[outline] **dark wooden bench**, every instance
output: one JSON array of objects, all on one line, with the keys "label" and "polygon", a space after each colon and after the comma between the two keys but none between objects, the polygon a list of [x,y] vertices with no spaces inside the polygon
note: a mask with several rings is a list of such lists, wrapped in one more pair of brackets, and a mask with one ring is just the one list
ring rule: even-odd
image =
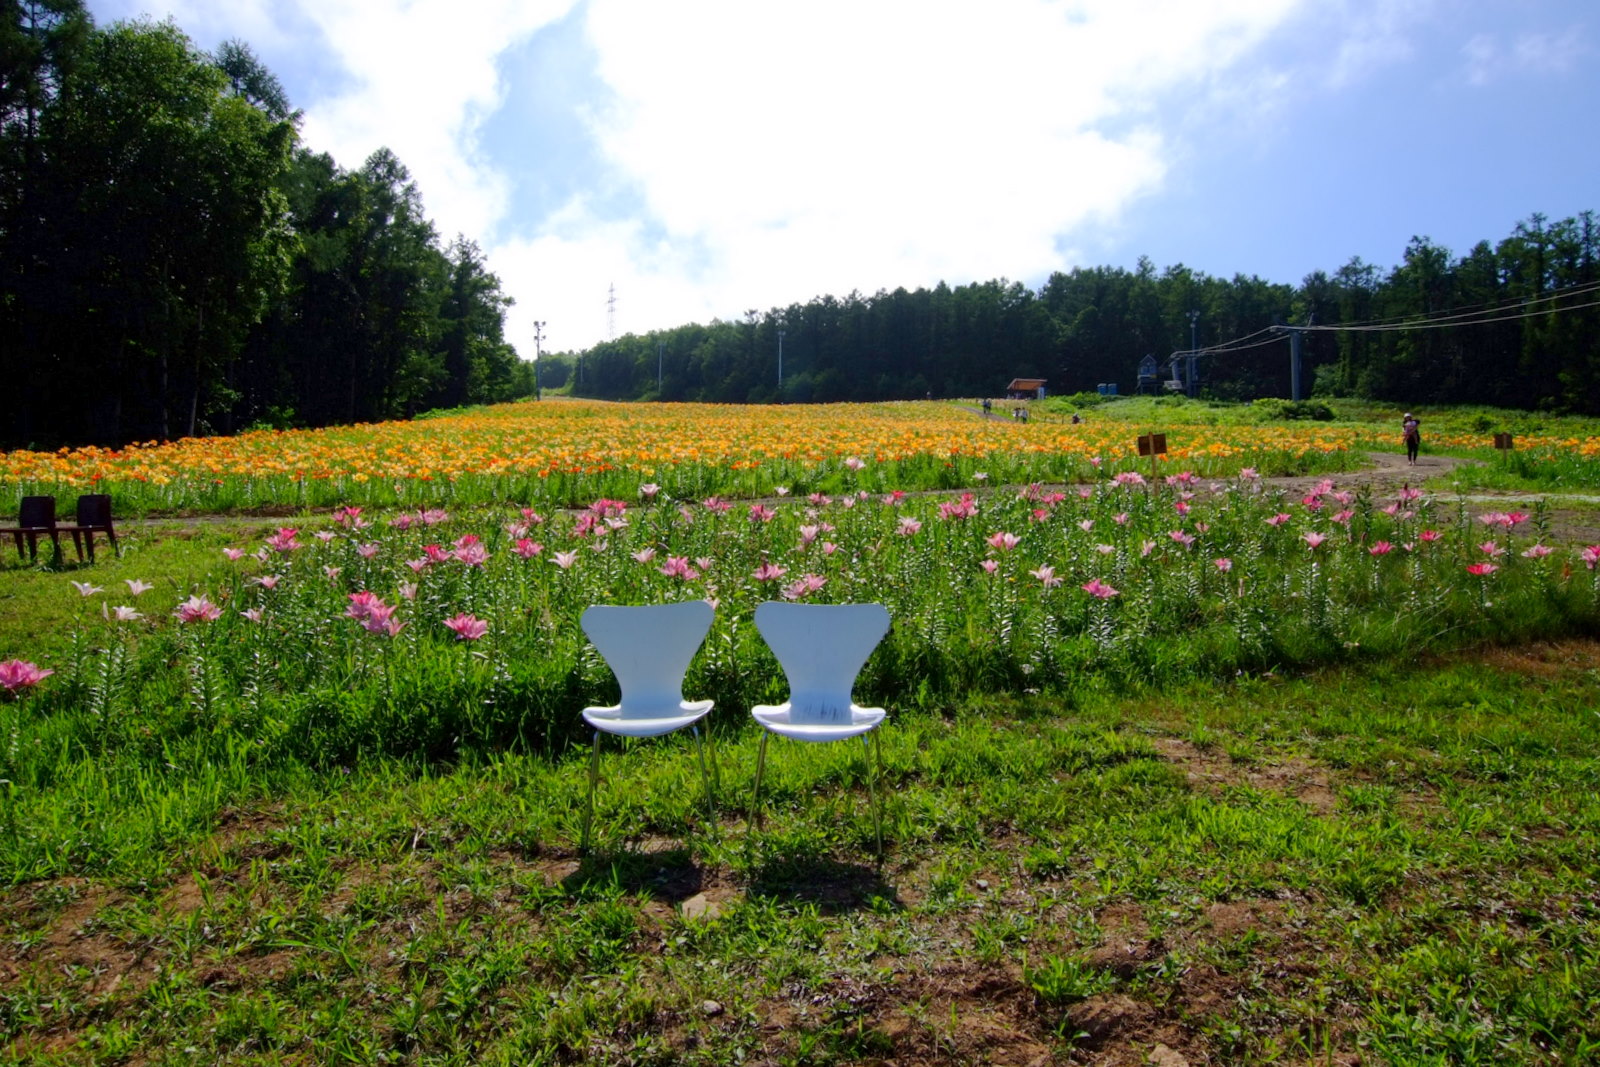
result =
[{"label": "dark wooden bench", "polygon": [[27,496],[22,498],[17,526],[9,528],[0,528],[0,534],[10,534],[13,538],[21,559],[25,540],[27,547],[27,559],[36,560],[38,538],[48,536],[54,545],[57,557],[60,553],[59,534],[55,514],[55,498],[51,496]]},{"label": "dark wooden bench", "polygon": [[71,534],[80,562],[84,559],[86,543],[88,562],[94,562],[95,550],[94,533],[105,533],[115,553],[119,553],[111,512],[111,497],[107,494],[84,494],[78,498],[74,525],[58,527],[60,531]]}]

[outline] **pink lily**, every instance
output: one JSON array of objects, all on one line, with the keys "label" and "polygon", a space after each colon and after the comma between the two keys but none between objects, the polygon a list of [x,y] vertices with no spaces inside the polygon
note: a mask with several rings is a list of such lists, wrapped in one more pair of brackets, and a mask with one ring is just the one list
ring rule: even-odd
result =
[{"label": "pink lily", "polygon": [[46,677],[54,673],[53,670],[40,668],[31,662],[15,659],[0,662],[0,686],[10,693],[15,693],[22,689],[36,685]]},{"label": "pink lily", "polygon": [[990,536],[987,540],[987,544],[1002,551],[1012,551],[1020,542],[1020,538],[1012,533],[1001,531]]},{"label": "pink lily", "polygon": [[666,564],[659,568],[660,573],[670,578],[675,577],[685,581],[693,581],[699,577],[698,572],[690,566],[687,557],[669,556]]},{"label": "pink lily", "polygon": [[488,631],[488,623],[468,613],[463,613],[443,621],[443,625],[449,628],[457,634],[458,639],[465,641],[474,641],[484,636]]},{"label": "pink lily", "polygon": [[1120,595],[1118,590],[1096,578],[1084,584],[1081,588],[1096,599],[1106,600]]},{"label": "pink lily", "polygon": [[199,621],[212,622],[221,616],[223,610],[203,595],[191,596],[191,597],[176,608],[174,612],[180,623],[186,624]]}]

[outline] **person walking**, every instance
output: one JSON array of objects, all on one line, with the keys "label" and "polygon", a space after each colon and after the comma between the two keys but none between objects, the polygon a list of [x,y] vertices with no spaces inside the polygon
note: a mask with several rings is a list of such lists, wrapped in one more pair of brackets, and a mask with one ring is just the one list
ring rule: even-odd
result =
[{"label": "person walking", "polygon": [[1409,464],[1417,463],[1420,446],[1420,420],[1410,412],[1404,414],[1402,422],[1402,435],[1406,448]]}]

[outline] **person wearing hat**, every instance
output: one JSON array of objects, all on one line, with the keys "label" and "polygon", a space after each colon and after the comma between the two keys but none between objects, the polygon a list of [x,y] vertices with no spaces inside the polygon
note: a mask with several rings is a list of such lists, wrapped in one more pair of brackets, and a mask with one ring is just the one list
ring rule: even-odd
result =
[{"label": "person wearing hat", "polygon": [[1403,414],[1402,433],[1407,452],[1408,462],[1414,465],[1417,461],[1420,445],[1420,420],[1410,412]]}]

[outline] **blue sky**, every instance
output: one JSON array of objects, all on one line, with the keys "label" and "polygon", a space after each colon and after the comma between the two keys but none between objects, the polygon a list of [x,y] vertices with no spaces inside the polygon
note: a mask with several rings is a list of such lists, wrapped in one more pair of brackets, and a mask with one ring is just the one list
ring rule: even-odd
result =
[{"label": "blue sky", "polygon": [[303,112],[302,139],[350,168],[386,145],[410,168],[444,240],[460,232],[478,241],[511,297],[508,338],[531,357],[533,320],[544,320],[545,352],[585,348],[608,337],[850,293],[1005,277],[1038,286],[1054,269],[1152,262],[1291,283],[1357,257],[1390,268],[1415,234],[1464,254],[1478,239],[1498,240],[1535,211],[1557,218],[1600,207],[1600,139],[1592,132],[1600,88],[1600,5],[1588,0],[655,0],[88,0],[96,21],[169,16],[204,49],[236,36],[253,45]]}]

